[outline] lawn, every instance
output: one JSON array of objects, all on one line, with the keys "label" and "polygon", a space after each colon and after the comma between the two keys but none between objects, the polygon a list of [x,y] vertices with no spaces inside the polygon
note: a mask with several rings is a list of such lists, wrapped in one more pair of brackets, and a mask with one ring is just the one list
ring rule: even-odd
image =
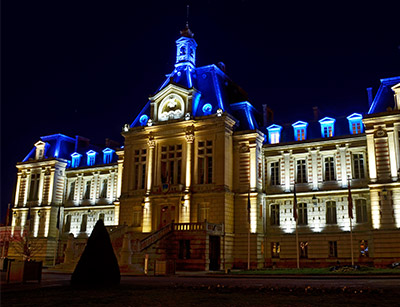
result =
[{"label": "lawn", "polygon": [[331,268],[302,268],[298,269],[290,268],[263,269],[257,270],[251,270],[231,271],[231,274],[248,275],[383,275],[400,274],[400,267],[392,269],[384,269],[369,267],[360,267],[357,269],[352,269],[354,268],[344,266],[336,270],[331,270]]},{"label": "lawn", "polygon": [[397,306],[399,293],[394,291],[373,290],[367,289],[354,291],[350,289],[336,289],[330,290],[305,288],[289,289],[261,288],[211,287],[190,287],[166,288],[136,287],[125,285],[103,289],[78,289],[66,286],[62,287],[42,288],[21,292],[10,292],[2,293],[2,306],[19,306],[23,307],[36,306],[46,307],[51,306],[63,307],[78,306],[207,306],[329,306],[335,305],[354,306]]}]

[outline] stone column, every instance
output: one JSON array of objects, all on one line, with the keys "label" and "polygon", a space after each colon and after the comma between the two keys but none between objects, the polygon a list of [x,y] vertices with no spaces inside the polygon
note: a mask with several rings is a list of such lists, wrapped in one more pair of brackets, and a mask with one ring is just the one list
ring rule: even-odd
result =
[{"label": "stone column", "polygon": [[387,133],[388,135],[388,139],[389,155],[391,171],[391,177],[393,181],[397,181],[398,180],[398,176],[397,171],[399,169],[399,165],[397,163],[396,155],[395,136],[396,134],[392,131]]},{"label": "stone column", "polygon": [[372,182],[376,182],[377,180],[376,160],[375,153],[374,139],[374,135],[372,133],[367,135],[367,141],[368,159],[369,177]]},{"label": "stone column", "polygon": [[190,194],[189,194],[191,186],[192,172],[192,154],[194,138],[194,126],[187,127],[185,138],[187,142],[186,151],[186,169],[185,182],[184,199],[183,203],[180,199],[180,216],[179,221],[182,223],[190,223],[190,215],[191,209]]},{"label": "stone column", "polygon": [[153,168],[153,164],[155,144],[154,138],[151,134],[149,137],[148,144],[148,149],[149,155],[147,171],[147,180],[146,193],[148,196],[151,192],[152,188]]}]

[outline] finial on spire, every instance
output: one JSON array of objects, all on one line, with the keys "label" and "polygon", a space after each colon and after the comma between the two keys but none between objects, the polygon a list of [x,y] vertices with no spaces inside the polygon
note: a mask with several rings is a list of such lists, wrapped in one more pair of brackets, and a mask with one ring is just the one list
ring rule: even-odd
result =
[{"label": "finial on spire", "polygon": [[189,3],[187,6],[187,16],[186,27],[189,28]]},{"label": "finial on spire", "polygon": [[187,5],[187,16],[186,25],[185,29],[181,30],[180,33],[183,37],[193,38],[194,35],[189,28],[189,5]]}]

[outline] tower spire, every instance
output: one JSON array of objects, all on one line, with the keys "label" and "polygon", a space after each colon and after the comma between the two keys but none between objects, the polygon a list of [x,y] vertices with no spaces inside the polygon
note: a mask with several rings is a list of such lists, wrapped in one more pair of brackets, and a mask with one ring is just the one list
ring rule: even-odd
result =
[{"label": "tower spire", "polygon": [[181,30],[180,33],[182,37],[184,37],[193,38],[194,34],[189,28],[189,5],[187,5],[187,13],[186,24],[185,29]]}]

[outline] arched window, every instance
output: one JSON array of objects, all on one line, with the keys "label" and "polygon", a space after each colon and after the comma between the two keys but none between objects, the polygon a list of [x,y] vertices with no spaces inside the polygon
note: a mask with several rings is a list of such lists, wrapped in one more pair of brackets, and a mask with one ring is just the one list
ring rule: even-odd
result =
[{"label": "arched window", "polygon": [[337,219],[336,206],[336,202],[334,201],[327,201],[326,204],[326,223],[329,224],[337,224]]},{"label": "arched window", "polygon": [[86,232],[87,228],[87,214],[85,214],[82,216],[82,220],[80,230],[82,232]]},{"label": "arched window", "polygon": [[64,232],[68,233],[70,232],[71,222],[71,215],[67,215],[66,217],[66,221],[64,227]]},{"label": "arched window", "polygon": [[307,225],[308,223],[307,208],[307,204],[305,203],[299,203],[298,206],[298,225]]}]

